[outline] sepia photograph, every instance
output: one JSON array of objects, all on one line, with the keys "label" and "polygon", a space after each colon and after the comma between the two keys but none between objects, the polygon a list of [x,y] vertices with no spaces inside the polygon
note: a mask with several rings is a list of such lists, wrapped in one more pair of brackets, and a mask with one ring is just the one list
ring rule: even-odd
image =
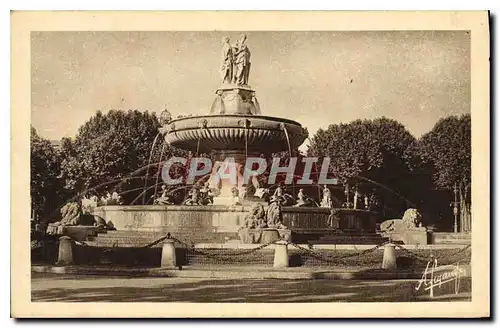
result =
[{"label": "sepia photograph", "polygon": [[[12,276],[24,277],[12,285],[13,317],[109,316],[130,317],[263,317],[386,317],[489,317],[489,308],[489,18],[486,12],[289,12],[173,12],[143,13],[65,12],[12,13],[13,89],[12,170],[13,192],[12,251],[21,254],[12,261]],[[176,311],[173,305],[187,302],[201,305]],[[286,309],[269,303],[288,303]],[[303,304],[316,308],[306,311]]]}]

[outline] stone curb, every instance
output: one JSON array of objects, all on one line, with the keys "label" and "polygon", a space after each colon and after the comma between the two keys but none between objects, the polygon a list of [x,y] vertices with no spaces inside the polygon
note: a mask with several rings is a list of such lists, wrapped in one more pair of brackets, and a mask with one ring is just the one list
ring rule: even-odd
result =
[{"label": "stone curb", "polygon": [[[382,280],[405,279],[418,279],[422,278],[424,269],[416,271],[410,270],[398,270],[392,271],[370,268],[350,270],[348,268],[344,269],[317,269],[291,268],[281,269],[263,268],[248,270],[248,268],[223,268],[209,269],[190,267],[186,267],[181,270],[177,268],[168,269],[166,268],[117,268],[72,266],[34,265],[31,269],[32,272],[41,273],[64,274],[75,275],[95,275],[118,276],[141,277],[163,277],[196,278],[237,279],[281,279],[304,280],[324,279],[331,280]],[[470,265],[463,265],[466,272],[466,277],[471,277]]]}]

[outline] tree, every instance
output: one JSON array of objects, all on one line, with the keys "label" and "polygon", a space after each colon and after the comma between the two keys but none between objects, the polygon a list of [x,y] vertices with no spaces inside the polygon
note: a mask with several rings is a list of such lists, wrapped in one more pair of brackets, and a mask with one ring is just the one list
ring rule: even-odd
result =
[{"label": "tree", "polygon": [[[330,157],[330,168],[343,184],[351,186],[358,183],[366,192],[370,189],[375,190],[384,198],[385,207],[391,215],[400,215],[407,206],[414,206],[419,203],[418,194],[410,184],[416,180],[414,169],[419,168],[418,159],[415,155],[416,140],[406,129],[403,125],[394,120],[383,117],[372,120],[357,120],[347,124],[339,124],[331,125],[325,130],[321,129],[313,136],[308,151],[308,156],[315,156],[321,158]],[[396,200],[391,203],[390,199]]]},{"label": "tree", "polygon": [[[99,111],[82,126],[81,126],[75,139],[63,139],[62,144],[63,153],[62,174],[66,183],[66,188],[75,195],[87,193],[101,195],[105,192],[116,191],[121,194],[126,203],[137,200],[146,185],[148,186],[146,193],[148,201],[155,189],[154,185],[161,182],[161,178],[156,181],[158,165],[161,150],[163,146],[163,160],[171,155],[175,150],[164,144],[162,136],[157,134],[160,124],[155,114],[135,110],[126,111],[112,110],[105,114]],[[149,181],[144,181],[147,175]]]},{"label": "tree", "polygon": [[30,185],[31,205],[35,215],[45,221],[49,217],[57,214],[57,210],[64,198],[64,194],[63,181],[59,178],[60,168],[60,156],[58,152],[53,146],[50,141],[39,136],[35,128],[31,126],[30,147],[30,164],[31,178]]},{"label": "tree", "polygon": [[419,153],[424,163],[431,167],[433,174],[433,181],[436,187],[441,189],[452,190],[456,188],[460,198],[461,231],[470,231],[470,197],[471,175],[471,117],[469,113],[461,116],[450,116],[439,120],[430,132],[422,136],[419,142]]}]

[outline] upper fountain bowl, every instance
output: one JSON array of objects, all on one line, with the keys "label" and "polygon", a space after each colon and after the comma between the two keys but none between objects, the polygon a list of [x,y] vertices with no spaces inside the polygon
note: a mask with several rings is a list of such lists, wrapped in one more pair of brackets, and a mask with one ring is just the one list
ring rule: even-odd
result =
[{"label": "upper fountain bowl", "polygon": [[161,130],[165,137],[166,142],[177,148],[195,151],[198,149],[200,153],[209,153],[213,150],[220,151],[247,151],[251,153],[273,153],[288,150],[288,140],[292,149],[299,147],[308,136],[307,129],[303,128],[300,123],[292,120],[274,117],[253,115],[229,114],[197,116],[176,119],[163,126]]}]

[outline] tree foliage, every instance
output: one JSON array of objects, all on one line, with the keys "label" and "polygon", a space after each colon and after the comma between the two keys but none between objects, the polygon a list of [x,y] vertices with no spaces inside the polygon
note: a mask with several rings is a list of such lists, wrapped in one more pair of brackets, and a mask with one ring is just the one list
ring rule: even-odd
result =
[{"label": "tree foliage", "polygon": [[344,182],[361,177],[377,179],[386,179],[398,175],[402,169],[408,169],[414,166],[413,150],[416,142],[415,138],[407,131],[403,125],[394,120],[383,118],[372,120],[357,120],[347,124],[330,125],[326,130],[320,129],[312,139],[308,152],[308,156],[330,157],[330,165],[332,169]]},{"label": "tree foliage", "polygon": [[419,153],[425,163],[432,166],[433,170],[433,179],[437,187],[445,189],[452,189],[455,183],[469,184],[471,180],[471,118],[470,114],[459,116],[452,116],[439,120],[430,132],[422,136],[420,142]]},{"label": "tree foliage", "polygon": [[[64,139],[62,143],[64,158],[62,162],[62,174],[66,183],[66,188],[74,193],[102,194],[111,190],[121,192],[126,202],[137,198],[145,184],[146,171],[149,177],[147,185],[156,184],[157,165],[148,166],[151,151],[160,126],[158,119],[154,113],[142,112],[136,110],[124,111],[112,110],[105,114],[99,111],[84,124],[80,128],[75,139]],[[151,159],[151,163],[157,163],[160,158],[160,150],[163,143],[162,137],[158,136]],[[163,160],[172,154],[172,149],[165,144]],[[151,193],[153,188],[148,189]]]},{"label": "tree foliage", "polygon": [[[457,206],[459,217],[458,228],[463,232],[467,232],[471,230],[471,211],[470,207],[471,201],[470,193],[471,179],[471,117],[469,113],[461,116],[451,116],[439,120],[430,132],[422,136],[419,143],[419,154],[427,167],[431,170],[434,184],[438,189],[453,191],[449,193],[452,207]],[[446,212],[451,213],[450,208]],[[456,200],[458,204],[454,203]]]},{"label": "tree foliage", "polygon": [[321,158],[330,157],[330,169],[340,180],[345,185],[359,185],[364,193],[376,192],[384,201],[386,209],[391,209],[391,215],[400,215],[407,206],[415,206],[419,201],[416,191],[417,189],[413,182],[418,179],[419,160],[415,153],[416,145],[416,140],[406,129],[402,124],[394,120],[383,117],[372,120],[358,120],[348,123],[331,125],[325,130],[321,129],[313,136],[308,151],[308,156],[316,156]]},{"label": "tree foliage", "polygon": [[39,136],[35,128],[31,126],[30,145],[30,163],[31,179],[30,186],[31,204],[36,216],[42,219],[57,213],[55,211],[62,201],[64,196],[63,181],[59,178],[60,168],[60,155],[50,141]]}]

